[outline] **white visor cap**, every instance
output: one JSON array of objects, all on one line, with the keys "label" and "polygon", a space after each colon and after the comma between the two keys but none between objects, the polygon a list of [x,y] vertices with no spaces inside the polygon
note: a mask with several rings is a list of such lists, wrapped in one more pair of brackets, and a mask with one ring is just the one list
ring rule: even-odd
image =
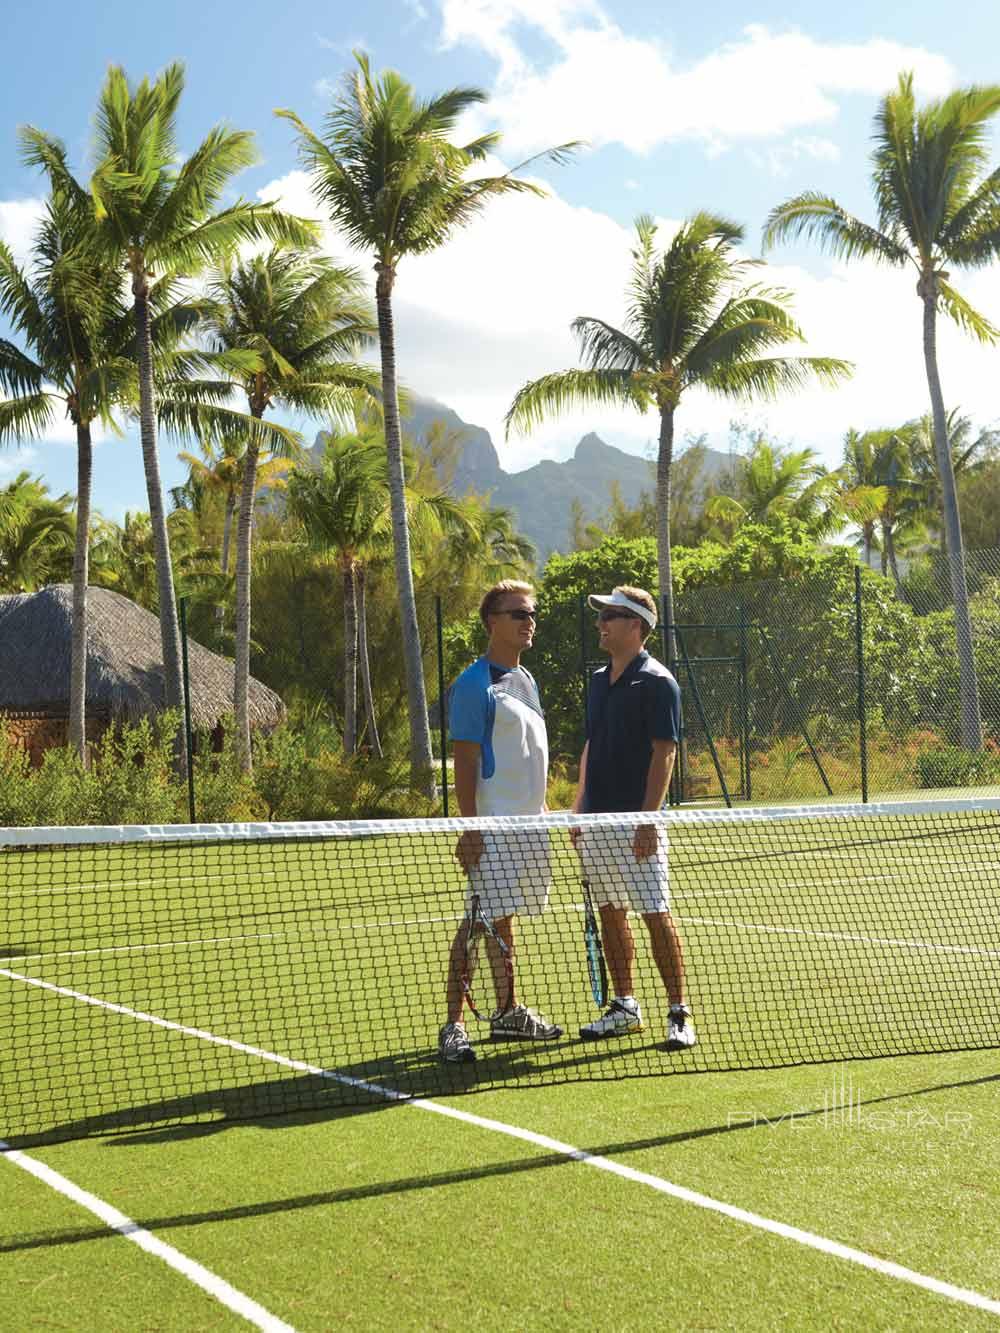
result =
[{"label": "white visor cap", "polygon": [[611,607],[630,611],[644,620],[651,629],[656,627],[656,615],[645,606],[631,599],[620,591],[616,591],[607,596],[592,595],[588,596],[588,605],[594,610]]}]

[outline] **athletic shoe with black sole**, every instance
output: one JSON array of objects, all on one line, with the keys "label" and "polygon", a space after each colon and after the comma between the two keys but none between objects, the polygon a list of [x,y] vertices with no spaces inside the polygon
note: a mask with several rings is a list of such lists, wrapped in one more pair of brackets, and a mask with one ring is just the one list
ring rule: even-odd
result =
[{"label": "athletic shoe with black sole", "polygon": [[562,1036],[564,1030],[523,1005],[516,1005],[505,1013],[491,1020],[491,1039],[495,1041],[516,1040],[541,1041],[552,1041]]}]

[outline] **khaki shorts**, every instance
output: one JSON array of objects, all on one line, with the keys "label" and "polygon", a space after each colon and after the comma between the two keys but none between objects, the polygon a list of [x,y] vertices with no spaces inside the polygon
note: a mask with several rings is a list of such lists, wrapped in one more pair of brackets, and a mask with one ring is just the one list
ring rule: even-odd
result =
[{"label": "khaki shorts", "polygon": [[551,880],[550,843],[548,830],[520,832],[483,833],[484,849],[481,859],[469,874],[469,895],[478,894],[483,915],[491,921],[516,914],[539,915],[546,910]]},{"label": "khaki shorts", "polygon": [[668,840],[665,829],[660,824],[657,828],[657,850],[653,855],[641,861],[636,860],[633,848],[635,826],[626,827],[602,826],[581,831],[577,844],[584,875],[588,878],[595,904],[633,910],[645,914],[669,912]]}]

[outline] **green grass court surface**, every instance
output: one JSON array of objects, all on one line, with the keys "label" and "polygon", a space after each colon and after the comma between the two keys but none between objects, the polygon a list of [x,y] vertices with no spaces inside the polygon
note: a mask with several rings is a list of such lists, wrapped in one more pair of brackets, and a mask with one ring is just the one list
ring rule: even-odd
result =
[{"label": "green grass court surface", "polygon": [[[998,1038],[997,816],[941,819],[906,838],[851,820],[826,837],[810,822],[784,824],[780,847],[749,839],[739,825],[671,837],[672,895],[685,942],[699,1047],[684,1056],[661,1052],[663,1009],[641,930],[636,930],[647,1031],[596,1051],[571,1038],[595,1012],[586,977],[573,857],[554,834],[555,882],[548,913],[523,927],[519,968],[523,995],[566,1025],[568,1036],[549,1050],[483,1046],[480,1065],[443,1084],[434,1053],[446,949],[461,910],[462,886],[446,836],[421,840],[421,875],[410,875],[405,846],[380,842],[323,860],[313,844],[107,849],[76,854],[5,852],[0,1008],[9,1037],[0,1052],[0,1107],[11,1150],[2,1161],[0,1329],[405,1328],[972,1328],[995,1323],[1000,1306]],[[70,1196],[66,1182],[98,1198],[170,1248],[161,1255],[139,1248]],[[341,1081],[346,1077],[426,1095],[428,1102],[396,1102]],[[42,1181],[24,1168],[40,1163],[60,1174]],[[981,1048],[885,1057],[939,1046]],[[768,1069],[811,1057],[829,1063]]]}]

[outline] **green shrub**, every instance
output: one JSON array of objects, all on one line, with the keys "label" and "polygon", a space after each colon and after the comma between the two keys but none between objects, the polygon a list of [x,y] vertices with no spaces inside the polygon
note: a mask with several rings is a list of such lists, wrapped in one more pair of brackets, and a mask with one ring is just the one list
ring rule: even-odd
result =
[{"label": "green shrub", "polygon": [[915,774],[920,786],[928,789],[992,784],[1000,779],[1000,765],[995,757],[985,751],[972,751],[959,747],[943,745],[922,750],[915,758]]}]

